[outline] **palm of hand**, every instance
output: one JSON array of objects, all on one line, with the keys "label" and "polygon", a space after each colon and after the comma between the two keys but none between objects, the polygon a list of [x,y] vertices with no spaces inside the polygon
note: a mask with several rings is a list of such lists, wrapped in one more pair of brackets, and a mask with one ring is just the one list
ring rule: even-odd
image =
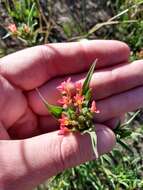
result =
[{"label": "palm of hand", "polygon": [[[96,41],[97,47],[94,46],[95,41],[88,43],[87,42],[87,46],[79,44],[72,44],[66,45],[62,50],[60,44],[51,45],[47,46],[42,46],[29,49],[6,57],[1,60],[1,103],[0,108],[2,113],[0,117],[1,123],[1,131],[4,131],[1,134],[1,139],[5,139],[9,138],[9,133],[12,138],[25,138],[34,136],[44,132],[52,131],[56,129],[56,123],[51,117],[47,116],[47,111],[42,105],[38,97],[34,91],[34,88],[41,85],[41,89],[43,93],[51,103],[55,103],[58,97],[58,95],[55,89],[59,82],[63,80],[62,77],[67,74],[82,72],[88,69],[90,63],[97,57],[98,57],[100,64],[97,65],[97,68],[104,67],[109,67],[109,65],[114,65],[121,62],[127,61],[128,57],[128,48],[124,44],[117,42],[107,41]],[[101,88],[103,85],[100,78],[99,81],[99,85],[96,84],[96,99],[102,98],[106,96]],[[74,81],[80,80],[84,76],[81,74],[72,76]],[[57,77],[57,80],[49,81],[53,77]],[[103,45],[104,43],[106,51],[105,53],[102,45]],[[121,53],[123,54],[118,58],[116,56]],[[107,77],[107,82],[105,80],[105,84],[109,81],[109,77]],[[111,49],[108,48],[109,43],[111,45]],[[49,126],[51,125],[55,126],[52,128]],[[103,75],[101,69],[101,77]],[[97,82],[98,80],[98,74],[97,76]],[[107,119],[111,119],[108,116]],[[93,87],[95,86],[93,83]]]}]

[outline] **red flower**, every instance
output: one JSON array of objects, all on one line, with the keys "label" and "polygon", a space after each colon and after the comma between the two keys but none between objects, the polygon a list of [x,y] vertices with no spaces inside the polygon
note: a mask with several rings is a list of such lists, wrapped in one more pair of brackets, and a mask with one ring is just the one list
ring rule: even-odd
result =
[{"label": "red flower", "polygon": [[10,24],[8,27],[9,30],[13,33],[17,33],[17,28],[15,24]]},{"label": "red flower", "polygon": [[62,99],[58,100],[58,104],[59,103],[63,105],[63,108],[67,108],[69,104],[70,105],[72,103],[72,99],[70,97],[64,96],[63,95]]},{"label": "red flower", "polygon": [[70,130],[66,127],[61,127],[58,133],[60,135],[64,135],[70,132]]},{"label": "red flower", "polygon": [[69,118],[67,116],[63,115],[62,114],[62,118],[59,119],[60,125],[60,127],[68,126],[69,124]]},{"label": "red flower", "polygon": [[70,132],[70,128],[69,130],[66,126],[70,125],[69,124],[69,118],[67,116],[63,115],[62,114],[62,118],[59,119],[60,125],[60,130],[58,134],[60,135],[64,135],[66,133]]},{"label": "red flower", "polygon": [[76,82],[75,85],[75,87],[78,92],[82,92],[82,83],[80,82]]},{"label": "red flower", "polygon": [[78,94],[77,93],[74,97],[75,103],[75,105],[81,106],[82,105],[84,100],[84,96],[82,96]]},{"label": "red flower", "polygon": [[96,102],[94,101],[93,100],[91,106],[90,111],[93,113],[99,113],[99,109],[98,111],[96,107]]},{"label": "red flower", "polygon": [[62,82],[60,86],[57,87],[58,90],[63,94],[69,94],[70,90],[72,85],[71,78],[68,78],[67,81]]}]

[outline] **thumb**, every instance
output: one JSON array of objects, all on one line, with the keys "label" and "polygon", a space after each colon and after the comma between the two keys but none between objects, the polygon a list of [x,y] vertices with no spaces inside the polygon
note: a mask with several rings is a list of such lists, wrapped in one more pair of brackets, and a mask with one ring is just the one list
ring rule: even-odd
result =
[{"label": "thumb", "polygon": [[[0,189],[6,189],[17,190],[19,189],[24,190],[28,190],[33,188],[47,179],[52,176],[70,167],[72,167],[89,160],[95,159],[95,157],[91,144],[90,138],[88,134],[83,135],[79,134],[70,134],[66,136],[58,135],[57,131],[50,133],[28,139],[19,141],[8,141],[0,148],[2,156],[0,159],[1,166],[0,167],[4,169],[5,173],[3,184],[2,182],[1,173],[0,176]],[[97,143],[98,151],[100,155],[109,151],[112,149],[115,143],[115,137],[113,133],[110,129],[103,125],[96,125],[97,139]],[[6,153],[5,150],[9,150]]]}]

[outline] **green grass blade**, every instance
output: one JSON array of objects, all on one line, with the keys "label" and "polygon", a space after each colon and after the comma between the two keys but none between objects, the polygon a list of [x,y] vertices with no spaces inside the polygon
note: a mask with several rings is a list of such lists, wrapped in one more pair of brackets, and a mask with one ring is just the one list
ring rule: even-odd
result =
[{"label": "green grass blade", "polygon": [[35,9],[36,4],[34,2],[29,13],[28,17],[28,21],[27,25],[30,27],[32,24],[33,16]]},{"label": "green grass blade", "polygon": [[125,149],[129,152],[129,153],[134,154],[133,150],[122,140],[118,138],[117,137],[117,142]]},{"label": "green grass blade", "polygon": [[134,120],[136,116],[140,113],[140,110],[136,111],[132,117],[125,123],[122,124],[121,127],[127,126],[131,124]]}]

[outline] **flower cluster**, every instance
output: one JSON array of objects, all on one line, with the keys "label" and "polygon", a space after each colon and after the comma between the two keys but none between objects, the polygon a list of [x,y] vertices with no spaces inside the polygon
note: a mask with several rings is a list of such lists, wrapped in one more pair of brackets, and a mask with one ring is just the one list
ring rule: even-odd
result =
[{"label": "flower cluster", "polygon": [[12,35],[17,35],[21,36],[24,32],[26,34],[30,33],[30,27],[28,25],[24,24],[19,27],[18,27],[14,24],[10,24],[8,27],[9,30]]},{"label": "flower cluster", "polygon": [[40,93],[37,88],[37,90],[38,94],[50,113],[59,121],[60,125],[59,135],[64,135],[69,133],[70,132],[81,132],[81,134],[88,133],[90,136],[92,144],[93,149],[97,159],[98,155],[97,146],[97,140],[94,122],[93,119],[95,113],[99,113],[99,112],[96,107],[96,103],[94,99],[91,102],[92,96],[92,90],[89,85],[94,71],[95,65],[96,60],[90,68],[85,80],[83,83],[79,82],[78,82],[74,84],[71,82],[71,78],[68,78],[67,81],[62,82],[60,86],[57,87],[61,95],[61,99],[57,101],[60,105],[61,106],[52,105],[47,102]]},{"label": "flower cluster", "polygon": [[[61,99],[57,101],[60,105],[61,106],[52,105],[47,102],[40,93],[38,89],[37,90],[38,94],[50,113],[59,121],[60,125],[60,129],[58,133],[60,135],[65,135],[70,133],[71,132],[79,132],[82,134],[88,133],[90,136],[93,150],[96,156],[97,159],[98,157],[97,142],[96,130],[95,129],[96,127],[93,120],[94,114],[99,113],[99,110],[97,110],[96,104],[95,100],[92,100],[92,90],[89,85],[94,71],[95,65],[96,60],[90,68],[85,80],[82,84],[81,82],[72,83],[71,78],[68,78],[67,81],[62,82],[60,86],[57,87],[61,95]],[[128,146],[121,140],[131,135],[131,131],[128,127],[124,128],[122,127],[125,126],[129,126],[133,119],[137,116],[140,111],[139,109],[133,116],[130,120],[120,126],[120,122],[117,127],[113,130],[116,135],[117,141],[118,143],[124,147]]]},{"label": "flower cluster", "polygon": [[[71,131],[78,131],[82,132],[91,128],[92,125],[93,127],[93,117],[94,113],[99,113],[99,112],[96,107],[96,104],[94,100],[91,103],[90,99],[91,95],[89,97],[83,94],[83,86],[81,82],[76,82],[74,85],[71,81],[71,78],[68,78],[67,81],[62,82],[60,86],[59,86],[56,88],[60,91],[62,98],[57,102],[60,103],[62,105],[63,109],[61,116],[62,117],[58,119],[60,123],[60,130],[59,134],[63,134],[67,133]],[[72,92],[71,87],[73,87],[74,86],[75,91],[74,95]],[[88,92],[90,92],[91,93],[91,89],[89,87]]]},{"label": "flower cluster", "polygon": [[7,30],[8,28],[8,32],[4,37],[3,35],[3,39],[5,39],[9,37],[10,36],[12,36],[18,39],[24,43],[25,44],[29,46],[33,45],[35,42],[37,34],[35,31],[34,26],[36,25],[31,25],[24,23],[20,23],[17,25],[14,23],[12,23],[8,25]]}]

